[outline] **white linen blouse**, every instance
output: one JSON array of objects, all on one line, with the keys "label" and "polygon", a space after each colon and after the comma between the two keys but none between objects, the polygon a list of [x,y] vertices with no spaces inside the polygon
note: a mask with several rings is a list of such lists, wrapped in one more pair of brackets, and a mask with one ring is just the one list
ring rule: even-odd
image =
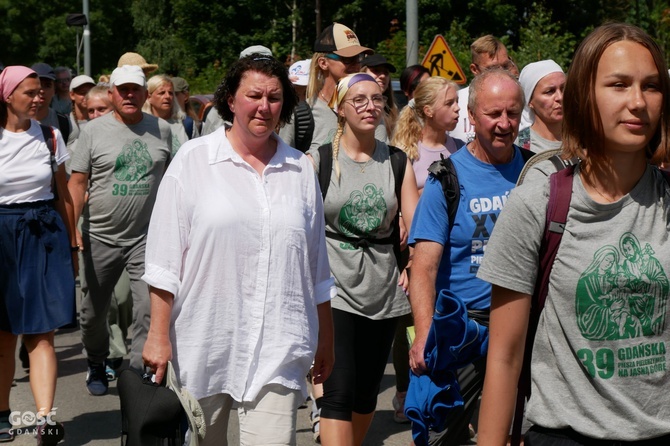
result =
[{"label": "white linen blouse", "polygon": [[222,126],[212,134],[189,141],[182,146],[167,170],[159,189],[150,224],[146,250],[146,270],[143,279],[150,285],[175,295],[172,312],[170,336],[173,350],[173,361],[181,383],[198,399],[221,393],[230,394],[235,401],[252,401],[266,384],[277,384],[306,393],[305,377],[312,363],[318,339],[317,305],[330,300],[337,293],[330,273],[325,241],[323,204],[314,169],[306,156],[287,145],[276,134],[277,152],[260,175],[234,151]]}]

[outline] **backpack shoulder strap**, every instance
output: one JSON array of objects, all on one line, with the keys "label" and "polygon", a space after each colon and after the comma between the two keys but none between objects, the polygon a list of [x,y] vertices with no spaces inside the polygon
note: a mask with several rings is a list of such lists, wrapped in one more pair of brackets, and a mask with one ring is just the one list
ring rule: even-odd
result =
[{"label": "backpack shoulder strap", "polygon": [[67,144],[71,130],[70,125],[70,121],[68,116],[58,113],[57,114],[58,126],[61,133],[63,137],[64,142]]},{"label": "backpack shoulder strap", "polygon": [[190,139],[194,138],[193,137],[194,120],[190,116],[186,116],[183,120],[182,122],[187,134],[187,137]]},{"label": "backpack shoulder strap", "polygon": [[294,112],[294,139],[296,148],[304,153],[308,151],[313,136],[315,125],[313,114],[311,109],[306,101],[302,101],[298,103]]},{"label": "backpack shoulder strap", "polygon": [[536,154],[536,153],[530,150],[520,147],[519,147],[524,164]]},{"label": "backpack shoulder strap", "polygon": [[52,127],[40,124],[40,126],[44,140],[52,156],[55,157],[56,149],[56,142],[55,133]]},{"label": "backpack shoulder strap", "polygon": [[402,207],[401,196],[402,185],[406,171],[407,161],[407,156],[404,151],[396,147],[389,145],[389,157],[395,184],[395,193],[398,205],[398,211],[393,220],[393,231],[391,237],[393,244],[394,253],[400,272],[406,267],[409,259],[409,250],[402,251],[400,244],[400,215]]},{"label": "backpack shoulder strap", "polygon": [[530,394],[530,369],[532,349],[539,319],[546,301],[548,291],[549,279],[565,227],[570,206],[575,165],[565,166],[550,176],[550,191],[546,214],[546,223],[539,254],[539,266],[533,295],[531,299],[531,306],[525,347],[523,364],[519,380],[516,405],[511,444],[514,446],[520,444],[521,430],[525,400]]},{"label": "backpack shoulder strap", "polygon": [[396,147],[389,145],[389,153],[392,170],[395,182],[395,191],[398,202],[398,207],[400,210],[400,204],[402,185],[404,179],[407,162],[407,156],[404,151]]},{"label": "backpack shoulder strap", "polygon": [[460,185],[453,162],[449,157],[438,161],[433,162],[428,169],[430,175],[434,176],[441,183],[443,192],[446,200],[449,225],[450,231],[454,224],[460,198]]},{"label": "backpack shoulder strap", "polygon": [[56,187],[55,178],[55,173],[57,169],[56,153],[57,149],[57,140],[54,129],[51,127],[40,124],[40,128],[46,145],[50,153],[50,162],[52,174],[52,179],[51,190],[54,196],[54,200],[58,201],[58,192]]},{"label": "backpack shoulder strap", "polygon": [[319,167],[318,178],[322,194],[322,198],[324,201],[327,193],[332,173],[332,144],[328,143],[318,148],[319,156]]},{"label": "backpack shoulder strap", "polygon": [[669,188],[670,186],[670,172],[666,171],[662,169],[659,169],[660,172],[662,176],[666,182],[668,186]]}]

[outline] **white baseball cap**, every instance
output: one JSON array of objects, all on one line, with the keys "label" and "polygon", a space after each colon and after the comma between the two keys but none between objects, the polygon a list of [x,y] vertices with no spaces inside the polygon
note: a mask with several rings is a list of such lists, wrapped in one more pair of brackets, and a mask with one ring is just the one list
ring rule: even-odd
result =
[{"label": "white baseball cap", "polygon": [[131,83],[146,87],[146,78],[141,67],[136,65],[124,65],[117,68],[112,72],[110,79],[110,86],[116,86],[128,83]]},{"label": "white baseball cap", "polygon": [[264,46],[260,45],[254,45],[244,49],[240,54],[239,58],[244,58],[242,57],[248,56],[252,54],[259,54],[273,57],[272,51],[268,48]]},{"label": "white baseball cap", "polygon": [[70,85],[70,91],[73,91],[80,86],[90,84],[94,86],[96,85],[96,82],[90,77],[86,75],[80,75],[73,78]]},{"label": "white baseball cap", "polygon": [[289,77],[292,83],[297,86],[308,86],[309,75],[311,63],[311,59],[306,59],[295,62],[291,65],[289,69]]}]

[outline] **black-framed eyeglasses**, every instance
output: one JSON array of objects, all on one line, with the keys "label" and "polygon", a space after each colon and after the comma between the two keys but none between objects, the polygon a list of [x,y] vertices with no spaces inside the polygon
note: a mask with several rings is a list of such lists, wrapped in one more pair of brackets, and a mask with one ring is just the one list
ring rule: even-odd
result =
[{"label": "black-framed eyeglasses", "polygon": [[329,53],[324,56],[330,59],[341,62],[346,65],[360,64],[361,59],[360,55],[349,57],[343,57],[333,53]]},{"label": "black-framed eyeglasses", "polygon": [[370,97],[360,95],[353,98],[343,101],[350,103],[354,107],[357,112],[361,112],[361,111],[366,109],[371,101],[374,107],[378,109],[382,109],[386,103],[386,98],[382,95],[374,95]]}]

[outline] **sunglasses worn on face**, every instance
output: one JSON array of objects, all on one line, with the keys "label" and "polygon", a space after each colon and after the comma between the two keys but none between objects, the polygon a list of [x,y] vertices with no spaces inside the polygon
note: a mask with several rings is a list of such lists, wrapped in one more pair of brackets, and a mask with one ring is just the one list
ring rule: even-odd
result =
[{"label": "sunglasses worn on face", "polygon": [[333,53],[329,53],[324,56],[332,60],[338,61],[346,65],[349,65],[356,64],[360,63],[360,56],[347,57],[343,57]]}]

